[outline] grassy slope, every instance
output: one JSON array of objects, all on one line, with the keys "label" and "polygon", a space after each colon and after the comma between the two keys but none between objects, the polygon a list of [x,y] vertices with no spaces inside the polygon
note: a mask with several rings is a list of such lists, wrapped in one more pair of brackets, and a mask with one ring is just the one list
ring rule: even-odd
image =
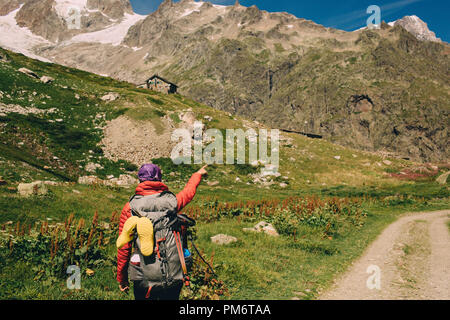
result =
[{"label": "grassy slope", "polygon": [[[169,96],[138,89],[129,84],[56,65],[34,61],[20,55],[7,52],[10,62],[0,62],[0,89],[3,93],[2,103],[27,107],[31,104],[40,109],[56,108],[56,112],[40,118],[10,114],[0,118],[2,129],[0,176],[7,180],[8,185],[0,187],[0,224],[9,221],[34,222],[50,218],[52,222],[62,221],[73,212],[76,217],[90,218],[96,210],[102,220],[107,220],[113,211],[119,211],[134,190],[84,186],[73,184],[50,188],[50,193],[44,197],[34,197],[24,201],[7,189],[21,181],[29,182],[37,179],[70,180],[84,173],[82,168],[88,161],[95,161],[105,166],[102,175],[123,173],[126,162],[116,163],[103,158],[97,144],[101,139],[103,120],[95,120],[98,114],[104,114],[106,119],[112,119],[124,113],[132,117],[137,115],[153,123],[162,115],[170,115],[172,119],[179,111],[191,108],[200,120],[206,115],[214,118],[213,126],[220,129],[242,127],[243,121],[185,98],[179,95]],[[392,159],[392,166],[381,164],[382,159],[374,155],[343,148],[327,142],[289,134],[292,143],[281,147],[281,174],[289,179],[276,180],[290,183],[287,188],[281,188],[278,184],[268,187],[250,183],[249,173],[258,172],[248,166],[211,166],[208,181],[219,181],[219,185],[212,188],[202,183],[193,206],[209,198],[217,198],[220,202],[277,198],[311,194],[360,197],[367,195],[378,198],[395,195],[416,198],[408,202],[400,201],[387,208],[377,203],[368,208],[370,215],[363,229],[351,231],[340,239],[334,239],[330,245],[341,248],[339,253],[330,256],[322,253],[311,253],[284,236],[274,240],[258,235],[243,234],[241,230],[245,225],[234,219],[226,219],[216,223],[203,223],[198,226],[199,246],[210,255],[214,251],[219,274],[228,284],[233,298],[290,298],[293,291],[310,290],[305,296],[312,297],[321,288],[329,284],[335,274],[342,271],[397,214],[403,211],[448,207],[448,188],[437,185],[430,180],[419,182],[401,182],[386,178],[383,173],[396,171],[412,163]],[[0,277],[6,282],[1,297],[35,299],[92,298],[113,299],[126,298],[116,291],[113,266],[98,267],[94,277],[84,279],[82,292],[72,293],[62,289],[66,283],[62,280],[57,285],[33,281],[32,271],[22,262],[7,264],[3,261],[0,265]],[[176,172],[175,177],[166,176],[168,184],[175,192],[180,190],[198,166],[173,166],[168,160],[158,160],[165,172]],[[236,246],[219,248],[209,243],[209,237],[217,233],[226,233],[236,235],[240,240]],[[26,67],[38,73],[55,77],[55,83],[47,86],[16,71],[21,67]],[[122,98],[107,105],[99,98],[109,91],[119,92]],[[306,240],[317,241],[318,234],[311,232],[306,234]],[[425,197],[429,202],[418,201],[417,197]],[[111,258],[116,253],[111,245]],[[62,123],[47,120],[63,119]],[[242,182],[235,182],[237,175]],[[54,161],[56,155],[61,161]]]},{"label": "grassy slope", "polygon": [[[302,299],[314,299],[323,290],[332,284],[333,279],[339,274],[346,270],[353,261],[360,256],[367,247],[381,232],[386,226],[396,220],[400,214],[406,212],[448,208],[449,203],[436,202],[425,205],[402,205],[394,207],[367,206],[369,215],[363,228],[350,231],[344,236],[325,242],[316,234],[309,229],[305,238],[294,241],[292,237],[283,236],[277,239],[258,234],[250,234],[242,231],[242,228],[253,227],[253,223],[241,223],[235,219],[200,225],[197,231],[200,235],[198,243],[210,255],[214,253],[215,261],[221,261],[218,265],[219,275],[230,287],[233,299],[279,299],[288,300],[296,296],[299,291],[303,294],[297,296]],[[238,243],[223,247],[219,247],[211,243],[210,237],[225,231],[239,239]],[[332,254],[318,250],[311,252],[309,246],[322,244],[325,250],[338,248],[338,252]],[[246,262],[242,263],[242,256],[246,257]]]}]

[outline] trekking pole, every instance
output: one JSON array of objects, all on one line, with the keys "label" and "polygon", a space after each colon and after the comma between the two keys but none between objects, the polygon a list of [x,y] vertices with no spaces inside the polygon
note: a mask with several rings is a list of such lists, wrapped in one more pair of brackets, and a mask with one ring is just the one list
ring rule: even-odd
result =
[{"label": "trekking pole", "polygon": [[204,263],[206,264],[213,275],[217,277],[217,275],[214,271],[210,264],[204,259],[195,245],[191,236],[190,235],[190,240],[192,245],[196,252]]}]

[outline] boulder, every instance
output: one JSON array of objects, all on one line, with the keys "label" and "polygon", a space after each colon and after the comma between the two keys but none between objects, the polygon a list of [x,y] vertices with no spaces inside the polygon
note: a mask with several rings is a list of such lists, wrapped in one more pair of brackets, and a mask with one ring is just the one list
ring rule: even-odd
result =
[{"label": "boulder", "polygon": [[210,186],[215,186],[219,185],[219,181],[210,181],[212,182],[207,182],[207,185]]},{"label": "boulder", "polygon": [[223,234],[218,234],[218,235],[211,237],[211,241],[216,244],[221,245],[225,245],[236,242],[239,240],[235,237]]},{"label": "boulder", "polygon": [[[9,60],[7,56],[2,53],[0,53],[0,61],[5,62],[9,62]],[[2,15],[1,12],[0,15]]]},{"label": "boulder", "polygon": [[45,75],[41,77],[40,80],[42,82],[46,84],[48,84],[54,81],[54,79],[48,76],[45,76]]},{"label": "boulder", "polygon": [[392,163],[392,162],[388,160],[384,160],[383,163],[386,165],[390,166]]},{"label": "boulder", "polygon": [[134,186],[139,184],[139,180],[133,176],[124,174],[123,174],[118,177],[120,178],[113,178],[109,180],[104,182],[105,185],[114,186],[125,187]]},{"label": "boulder", "polygon": [[45,184],[41,181],[36,181],[32,183],[22,183],[18,185],[18,192],[20,196],[29,197],[27,196],[38,195],[44,195],[48,193],[48,190]]},{"label": "boulder", "polygon": [[97,169],[103,169],[103,166],[99,165],[101,164],[97,164],[95,163],[91,162],[89,163],[85,166],[85,170],[90,173],[95,173]]},{"label": "boulder", "polygon": [[252,228],[244,228],[243,231],[248,232],[259,232],[259,233],[263,232],[268,235],[273,236],[279,236],[278,232],[276,230],[273,226],[273,225],[264,221],[262,221],[260,222]]},{"label": "boulder", "polygon": [[80,184],[90,185],[95,184],[99,184],[107,186],[112,186],[125,187],[134,186],[138,184],[139,184],[139,180],[135,177],[130,175],[123,174],[116,178],[112,178],[108,180],[103,180],[99,178],[96,176],[90,175],[92,176],[85,176],[79,177],[78,182]]},{"label": "boulder", "polygon": [[447,183],[448,176],[450,175],[450,171],[447,172],[439,176],[436,180],[439,184],[444,185]]},{"label": "boulder", "polygon": [[27,75],[33,78],[38,79],[39,79],[39,76],[34,72],[33,71],[26,68],[20,68],[18,71]]},{"label": "boulder", "polygon": [[59,184],[58,182],[52,181],[44,181],[43,183],[46,185],[54,186],[58,186]]},{"label": "boulder", "polygon": [[196,120],[196,118],[195,114],[191,111],[188,111],[181,115],[181,120],[186,124],[191,127],[192,126],[193,126]]},{"label": "boulder", "polygon": [[264,168],[261,169],[261,176],[273,176],[278,177],[282,175],[278,172],[279,167],[275,165],[271,164],[266,164]]},{"label": "boulder", "polygon": [[111,102],[116,100],[120,98],[120,94],[112,92],[111,92],[107,94],[102,97],[101,96],[101,100],[108,102]]},{"label": "boulder", "polygon": [[78,182],[80,184],[88,185],[97,184],[103,184],[103,181],[97,177],[95,176],[81,176],[83,177],[79,177]]}]

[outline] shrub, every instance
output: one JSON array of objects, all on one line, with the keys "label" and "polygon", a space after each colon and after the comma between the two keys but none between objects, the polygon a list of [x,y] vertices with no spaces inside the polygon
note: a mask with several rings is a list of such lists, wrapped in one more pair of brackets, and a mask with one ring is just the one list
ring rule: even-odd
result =
[{"label": "shrub", "polygon": [[261,220],[266,220],[272,223],[280,234],[289,235],[295,234],[300,225],[321,230],[325,237],[340,233],[346,228],[361,227],[365,221],[366,214],[362,208],[362,201],[358,199],[340,198],[334,198],[320,199],[316,197],[291,197],[284,200],[267,200],[227,203],[222,203],[214,199],[207,198],[199,207],[191,206],[186,210],[186,214],[195,219],[209,222],[220,219],[223,217],[238,217],[248,221]]},{"label": "shrub", "polygon": [[271,217],[270,221],[277,230],[279,234],[286,235],[291,235],[295,234],[298,227],[300,221],[297,215],[295,215],[292,211],[285,209],[277,209]]},{"label": "shrub", "polygon": [[[79,266],[82,270],[114,267],[116,260],[116,249],[115,244],[118,236],[119,216],[114,212],[108,221],[99,222],[97,212],[89,224],[84,219],[74,220],[74,215],[69,216],[64,222],[51,225],[46,221],[32,225],[21,224],[9,225],[5,224],[1,227],[0,238],[0,271],[4,265],[16,264],[14,265],[24,265],[28,271],[27,276],[34,276],[33,280],[41,280],[45,286],[49,286],[67,277],[66,271],[68,266],[75,265]],[[219,280],[203,263],[198,255],[193,254],[194,262],[190,277],[191,286],[184,289],[181,297],[185,299],[220,299],[220,297],[228,295],[228,290],[224,282]],[[208,262],[213,267],[213,256]],[[192,235],[195,240],[195,229]]]},{"label": "shrub", "polygon": [[[190,286],[183,289],[180,296],[181,300],[218,300],[222,297],[229,295],[228,289],[223,281],[219,280],[216,275],[211,272],[207,266],[206,268],[200,257],[195,254],[193,267],[190,273]],[[213,262],[214,254],[209,260],[209,264],[213,267]],[[207,258],[202,252],[202,256],[206,259]]]},{"label": "shrub", "polygon": [[[30,264],[36,273],[38,278],[44,278],[61,277],[65,275],[68,266],[73,265],[77,265],[83,268],[94,268],[100,265],[112,265],[114,259],[108,255],[108,250],[107,246],[111,240],[117,233],[117,228],[110,228],[110,224],[98,224],[98,216],[96,212],[89,227],[85,227],[85,220],[81,219],[74,225],[73,214],[63,223],[54,225],[50,225],[46,222],[41,223],[39,230],[37,224],[33,228],[30,226],[22,225],[18,222],[7,239],[3,239],[2,249],[9,248],[8,258],[19,259]],[[116,220],[113,225],[118,225]]]}]

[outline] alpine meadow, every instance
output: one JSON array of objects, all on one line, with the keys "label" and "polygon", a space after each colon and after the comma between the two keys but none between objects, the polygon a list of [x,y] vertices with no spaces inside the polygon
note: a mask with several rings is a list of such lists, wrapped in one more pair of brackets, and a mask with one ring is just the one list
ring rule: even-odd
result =
[{"label": "alpine meadow", "polygon": [[[182,278],[181,300],[314,300],[319,299],[450,300],[450,278],[444,273],[450,269],[450,209],[448,132],[450,104],[450,48],[416,15],[353,31],[330,28],[291,14],[261,10],[256,6],[226,5],[190,0],[164,0],[157,9],[147,15],[137,14],[128,0],[0,0],[0,300],[135,300],[140,294],[138,284],[148,282],[142,294],[147,299],[168,293],[169,284],[159,288],[153,270]],[[380,268],[382,287],[368,285],[370,265]],[[164,267],[176,260],[176,266]]]}]

